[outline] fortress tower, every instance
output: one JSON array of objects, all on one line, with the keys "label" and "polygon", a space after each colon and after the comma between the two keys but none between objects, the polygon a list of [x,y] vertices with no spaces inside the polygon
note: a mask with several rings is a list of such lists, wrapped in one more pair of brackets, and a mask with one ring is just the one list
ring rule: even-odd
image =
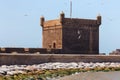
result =
[{"label": "fortress tower", "polygon": [[101,23],[101,16],[97,16],[97,19],[96,20],[88,19],[69,18],[65,18],[65,14],[63,12],[60,14],[60,18],[58,19],[53,20],[45,21],[44,17],[41,17],[41,22],[43,37],[43,48],[60,49],[61,49],[63,53],[81,54],[99,54],[99,27]]}]

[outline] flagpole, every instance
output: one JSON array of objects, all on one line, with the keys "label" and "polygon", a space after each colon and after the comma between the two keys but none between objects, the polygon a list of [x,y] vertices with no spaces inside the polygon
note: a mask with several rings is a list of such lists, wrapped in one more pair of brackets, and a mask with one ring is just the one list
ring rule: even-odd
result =
[{"label": "flagpole", "polygon": [[70,0],[70,18],[72,18],[72,0]]}]

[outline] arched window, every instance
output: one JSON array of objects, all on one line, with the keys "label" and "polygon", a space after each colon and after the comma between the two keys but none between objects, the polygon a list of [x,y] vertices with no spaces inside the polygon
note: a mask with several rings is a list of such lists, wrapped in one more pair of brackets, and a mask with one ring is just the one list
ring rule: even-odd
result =
[{"label": "arched window", "polygon": [[52,47],[51,44],[50,45],[49,43],[48,48],[52,49],[50,48]]}]

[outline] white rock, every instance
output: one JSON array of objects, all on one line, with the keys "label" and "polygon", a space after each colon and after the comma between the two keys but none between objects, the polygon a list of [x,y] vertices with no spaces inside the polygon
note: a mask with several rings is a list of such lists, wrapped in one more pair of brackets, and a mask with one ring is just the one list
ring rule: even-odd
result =
[{"label": "white rock", "polygon": [[8,70],[7,75],[14,75],[14,71],[9,71]]}]

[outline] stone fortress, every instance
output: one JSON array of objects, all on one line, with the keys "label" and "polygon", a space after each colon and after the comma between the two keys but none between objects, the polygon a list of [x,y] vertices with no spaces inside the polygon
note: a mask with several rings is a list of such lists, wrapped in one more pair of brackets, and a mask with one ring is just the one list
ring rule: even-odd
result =
[{"label": "stone fortress", "polygon": [[64,13],[62,12],[59,19],[45,21],[45,18],[43,17],[40,18],[40,24],[42,27],[43,43],[43,47],[41,48],[1,48],[0,51],[2,53],[14,53],[12,52],[21,53],[37,53],[46,54],[50,53],[55,54],[99,54],[99,27],[101,23],[101,16],[97,16],[97,19],[95,20],[91,19],[87,19],[71,18],[66,18]]},{"label": "stone fortress", "polygon": [[45,21],[45,18],[43,17],[41,17],[41,23],[43,34],[43,48],[62,49],[62,53],[66,53],[81,54],[99,54],[99,27],[101,23],[101,16],[97,16],[97,20],[87,19],[71,18],[65,18],[65,14],[62,12],[59,19],[53,20]]}]

